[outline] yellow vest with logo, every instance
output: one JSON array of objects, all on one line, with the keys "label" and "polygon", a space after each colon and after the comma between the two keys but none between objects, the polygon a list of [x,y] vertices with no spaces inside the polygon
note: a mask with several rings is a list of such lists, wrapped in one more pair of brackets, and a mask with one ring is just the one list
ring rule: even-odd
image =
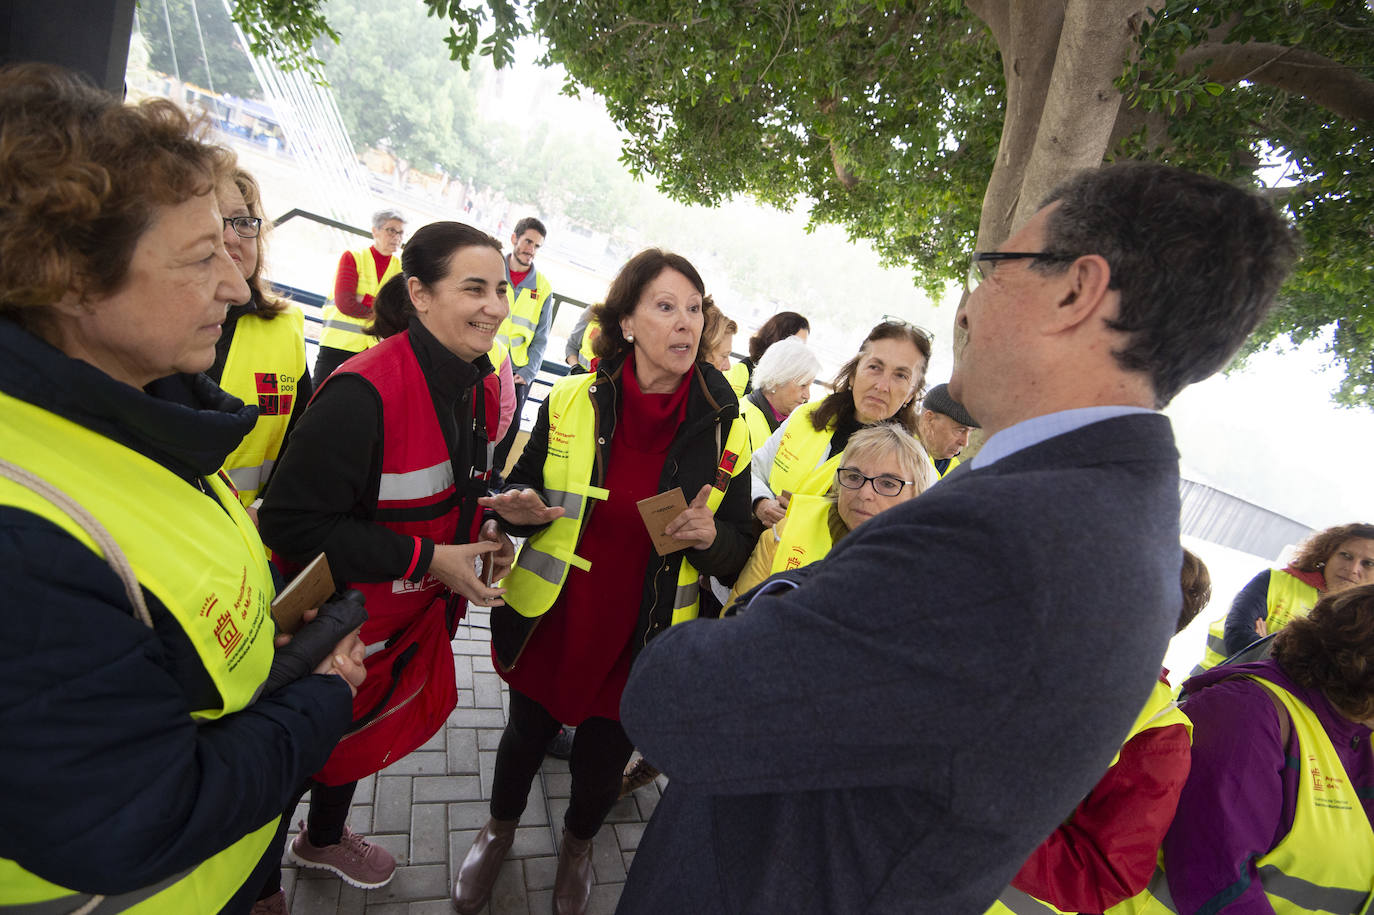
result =
[{"label": "yellow vest with logo", "polygon": [[[1183,725],[1192,736],[1192,723],[1174,701],[1171,687],[1162,681],[1156,681],[1149,698],[1129,731],[1126,742],[1144,731],[1155,728]],[[1066,915],[1062,910],[1009,886],[988,911],[988,915]],[[1168,911],[1162,908],[1151,891],[1154,881],[1142,892],[1107,909],[1105,915],[1137,915]],[[1114,767],[1121,757],[1119,749],[1110,764]]]},{"label": "yellow vest with logo", "polygon": [[303,313],[292,305],[287,311],[269,320],[249,313],[238,319],[220,383],[223,389],[249,404],[257,404],[260,413],[253,429],[226,459],[224,467],[245,506],[250,505],[266,480],[280,452],[298,392],[297,381],[305,372]]},{"label": "yellow vest with logo", "polygon": [[[1298,739],[1301,771],[1292,827],[1273,849],[1255,861],[1259,879],[1275,915],[1365,915],[1374,910],[1374,829],[1320,720],[1306,705],[1279,685],[1259,677],[1250,677],[1286,708]],[[1129,914],[1178,915],[1170,894],[1161,854],[1159,867],[1146,893],[1150,896],[1147,904]]]},{"label": "yellow vest with logo", "polygon": [[[365,329],[371,322],[371,317],[356,318],[343,313],[331,298],[324,306],[322,314],[324,324],[319,340],[319,346],[350,352],[361,352],[377,344],[379,339],[367,333]],[[370,249],[349,252],[356,263],[358,281],[355,294],[375,297],[385,283],[401,272],[401,257],[393,254],[381,278],[377,276],[375,262]]]},{"label": "yellow vest with logo", "polygon": [[[268,610],[274,591],[264,549],[246,512],[218,474],[203,479],[214,495],[213,501],[154,461],[84,427],[28,403],[0,394],[0,413],[6,459],[55,486],[78,503],[105,527],[124,552],[140,584],[158,598],[182,627],[220,693],[220,705],[191,711],[196,721],[212,720],[241,710],[253,701],[269,670],[273,657],[274,628]],[[218,911],[247,878],[275,836],[276,817],[207,860],[156,885],[116,897],[104,897],[96,912],[182,913]],[[17,912],[74,911],[98,898],[64,888],[29,872],[13,860],[0,858],[0,909]],[[13,506],[49,520],[100,555],[99,547],[76,521],[44,497],[12,481],[0,477],[0,504]]]},{"label": "yellow vest with logo", "polygon": [[806,566],[824,557],[834,545],[829,523],[833,501],[825,496],[794,495],[789,502],[784,521],[780,523],[781,534],[770,570],[770,574]]},{"label": "yellow vest with logo", "polygon": [[578,352],[578,363],[585,370],[590,370],[592,361],[596,357],[593,347],[596,337],[600,332],[600,324],[594,320],[589,320],[584,329]]},{"label": "yellow vest with logo", "polygon": [[[592,564],[575,553],[587,513],[588,499],[607,500],[610,491],[590,484],[597,447],[596,412],[591,396],[603,374],[565,376],[555,383],[548,397],[549,421],[549,447],[543,468],[544,494],[547,505],[564,507],[565,514],[525,541],[510,572],[503,581],[506,604],[525,618],[541,617],[554,604],[572,566],[589,572]],[[697,617],[699,612],[699,573],[685,556],[679,568],[673,606],[672,625]],[[731,479],[748,469],[750,453],[747,426],[735,418],[724,441],[717,469]],[[724,497],[725,488],[713,486],[706,502],[714,514]]]},{"label": "yellow vest with logo", "polygon": [[768,480],[769,487],[775,495],[780,495],[784,490],[795,495],[821,495],[829,490],[840,463],[841,454],[825,457],[835,426],[833,421],[823,430],[816,430],[810,418],[823,401],[816,401],[801,405],[790,415],[786,429],[781,439]]},{"label": "yellow vest with logo", "polygon": [[[1282,570],[1272,569],[1270,573],[1267,600],[1266,632],[1272,635],[1297,617],[1306,616],[1321,597],[1321,592],[1300,579]],[[1190,673],[1194,676],[1219,664],[1229,656],[1225,649],[1224,641],[1226,617],[1222,617],[1209,626],[1203,659]]]},{"label": "yellow vest with logo", "polygon": [[[552,292],[551,285],[543,274],[535,271],[535,289],[521,288],[517,291],[516,286],[508,284],[507,291],[510,312],[499,328],[497,339],[509,348],[513,366],[517,368],[527,365],[529,361],[528,349],[533,338],[545,305]],[[584,346],[588,337],[584,333]]]}]

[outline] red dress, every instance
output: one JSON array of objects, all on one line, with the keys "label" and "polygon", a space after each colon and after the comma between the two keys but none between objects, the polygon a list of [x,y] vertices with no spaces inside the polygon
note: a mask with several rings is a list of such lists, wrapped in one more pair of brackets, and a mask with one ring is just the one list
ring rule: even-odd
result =
[{"label": "red dress", "polygon": [[[644,602],[645,572],[649,563],[658,559],[636,503],[657,493],[666,453],[684,417],[693,368],[671,394],[644,394],[638,387],[632,354],[621,371],[619,415],[611,442],[604,486],[610,493],[608,501],[596,503],[576,552],[592,564],[588,571],[571,568],[558,599],[540,621],[513,670],[502,675],[512,688],[541,704],[555,719],[574,726],[593,716],[619,720],[619,705],[633,654],[631,640]],[[689,501],[696,493],[683,494]]]}]

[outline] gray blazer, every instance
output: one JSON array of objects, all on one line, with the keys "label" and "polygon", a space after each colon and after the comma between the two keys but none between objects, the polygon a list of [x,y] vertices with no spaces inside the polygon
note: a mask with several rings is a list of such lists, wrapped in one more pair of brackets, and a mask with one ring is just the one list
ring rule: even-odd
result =
[{"label": "gray blazer", "polygon": [[1030,852],[1067,815],[1107,768],[1154,683],[1181,605],[1177,453],[1166,417],[1141,414],[1105,420],[1027,448],[980,470],[960,469],[920,497],[877,516],[845,539],[789,593],[759,597],[738,617],[677,625],[647,647],[636,661],[620,707],[627,733],[671,781],[639,846],[618,912],[660,915],[712,913],[984,913]]}]

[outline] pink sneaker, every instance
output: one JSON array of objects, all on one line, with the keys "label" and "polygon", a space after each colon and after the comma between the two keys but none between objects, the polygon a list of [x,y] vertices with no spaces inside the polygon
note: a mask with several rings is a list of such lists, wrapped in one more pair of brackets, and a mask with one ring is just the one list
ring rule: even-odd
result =
[{"label": "pink sneaker", "polygon": [[335,845],[315,846],[309,840],[303,822],[301,830],[289,846],[289,857],[301,866],[330,870],[350,885],[364,889],[379,888],[390,882],[396,866],[393,856],[384,849],[369,842],[345,826],[341,842]]}]

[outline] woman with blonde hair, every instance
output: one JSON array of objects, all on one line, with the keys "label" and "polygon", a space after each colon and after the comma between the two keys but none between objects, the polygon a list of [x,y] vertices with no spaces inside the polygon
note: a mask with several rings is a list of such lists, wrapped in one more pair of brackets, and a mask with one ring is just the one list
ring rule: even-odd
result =
[{"label": "woman with blonde hair", "polygon": [[823,558],[840,539],[872,517],[920,495],[937,479],[920,441],[899,426],[886,424],[858,430],[851,438],[840,457],[833,486],[825,496],[793,495],[784,518],[770,529],[765,529],[731,592],[731,602],[774,573],[804,566]]}]

